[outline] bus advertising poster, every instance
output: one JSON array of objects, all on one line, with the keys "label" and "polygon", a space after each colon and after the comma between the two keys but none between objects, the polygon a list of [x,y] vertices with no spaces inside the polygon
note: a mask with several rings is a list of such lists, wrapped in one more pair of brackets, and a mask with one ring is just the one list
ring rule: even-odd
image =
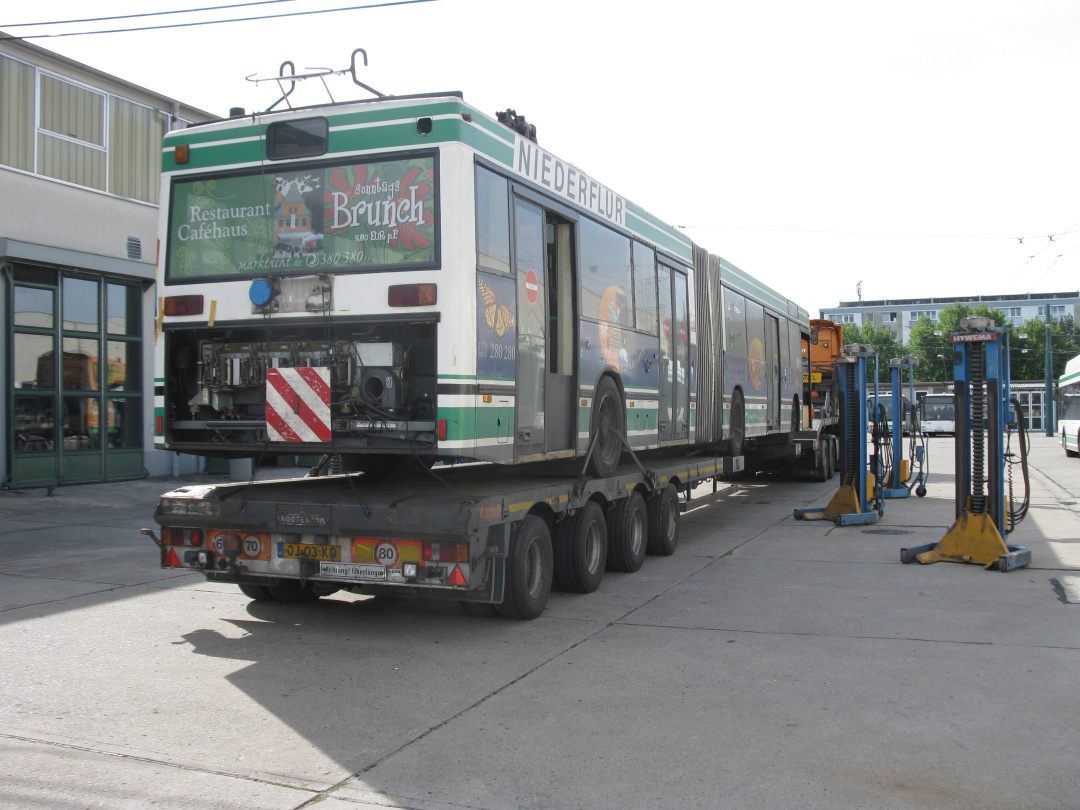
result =
[{"label": "bus advertising poster", "polygon": [[264,169],[250,173],[176,180],[173,184],[166,276],[171,281],[329,270],[399,269],[403,266],[432,266],[436,261],[436,187],[435,158],[430,156],[271,172]]}]

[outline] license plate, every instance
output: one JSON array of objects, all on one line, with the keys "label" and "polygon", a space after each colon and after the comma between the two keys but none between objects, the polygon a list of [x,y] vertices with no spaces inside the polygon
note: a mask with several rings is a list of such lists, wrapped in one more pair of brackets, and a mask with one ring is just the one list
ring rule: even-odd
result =
[{"label": "license plate", "polygon": [[279,557],[295,559],[309,559],[331,561],[341,561],[341,550],[339,546],[302,543],[279,543]]},{"label": "license plate", "polygon": [[368,580],[387,581],[387,571],[386,566],[365,564],[356,564],[325,562],[320,562],[320,576],[327,578],[331,578],[355,580]]}]

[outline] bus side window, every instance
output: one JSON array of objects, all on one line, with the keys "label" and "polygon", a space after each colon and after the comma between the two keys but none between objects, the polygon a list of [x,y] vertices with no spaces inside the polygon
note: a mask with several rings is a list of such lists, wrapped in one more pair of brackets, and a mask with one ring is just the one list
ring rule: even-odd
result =
[{"label": "bus side window", "polygon": [[654,250],[636,241],[633,246],[633,278],[635,325],[638,330],[653,335],[657,335],[658,310],[657,295],[656,266]]},{"label": "bus side window", "polygon": [[510,273],[509,189],[507,180],[477,165],[476,173],[477,267],[505,273]]}]

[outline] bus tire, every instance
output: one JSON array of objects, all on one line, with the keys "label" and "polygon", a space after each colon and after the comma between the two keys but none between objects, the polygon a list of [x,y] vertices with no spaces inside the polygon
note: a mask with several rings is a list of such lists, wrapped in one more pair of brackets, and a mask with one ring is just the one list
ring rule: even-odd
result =
[{"label": "bus tire", "polygon": [[1080,456],[1080,432],[1077,433],[1077,444],[1078,450],[1071,450],[1067,448],[1064,434],[1062,434],[1062,444],[1065,449],[1066,456],[1073,458]]},{"label": "bus tire", "polygon": [[518,526],[515,532],[510,552],[505,562],[506,577],[504,599],[497,607],[499,613],[509,619],[530,620],[539,616],[545,608],[550,594],[553,576],[553,559],[551,534],[546,521],[535,515],[528,515]]},{"label": "bus tire", "polygon": [[732,456],[743,456],[746,430],[745,425],[745,404],[743,394],[740,389],[736,389],[732,395],[730,413],[729,451]]},{"label": "bus tire", "polygon": [[302,583],[297,580],[278,580],[275,584],[266,586],[273,599],[280,602],[300,604],[314,602],[320,598],[320,594],[316,593],[309,582]]},{"label": "bus tire", "polygon": [[608,532],[603,510],[595,501],[589,501],[577,510],[573,517],[564,520],[558,529],[554,552],[554,580],[557,587],[564,591],[579,593],[591,593],[599,587],[606,567],[608,543]]},{"label": "bus tire", "polygon": [[594,476],[602,478],[611,476],[616,470],[621,457],[625,432],[625,413],[618,387],[611,377],[603,375],[598,382],[594,391],[590,435],[590,443],[594,445],[589,461],[588,472]]},{"label": "bus tire", "polygon": [[650,555],[669,556],[674,553],[678,543],[679,511],[678,493],[674,485],[670,484],[653,494],[647,501],[648,527],[647,551]]},{"label": "bus tire", "polygon": [[240,591],[249,598],[255,601],[274,601],[274,598],[268,586],[259,584],[241,583],[238,586]]},{"label": "bus tire", "polygon": [[648,530],[647,508],[644,497],[636,489],[626,498],[617,501],[609,516],[607,566],[609,570],[624,572],[635,572],[641,568],[646,554]]}]

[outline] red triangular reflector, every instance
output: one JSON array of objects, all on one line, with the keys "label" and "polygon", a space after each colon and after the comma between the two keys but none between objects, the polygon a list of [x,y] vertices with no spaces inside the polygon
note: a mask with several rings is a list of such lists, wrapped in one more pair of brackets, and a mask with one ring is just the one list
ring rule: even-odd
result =
[{"label": "red triangular reflector", "polygon": [[181,567],[181,564],[173,548],[170,548],[165,556],[162,566],[165,567]]},{"label": "red triangular reflector", "polygon": [[460,566],[455,566],[454,570],[451,572],[446,581],[450,585],[463,587],[467,584],[461,571]]}]

